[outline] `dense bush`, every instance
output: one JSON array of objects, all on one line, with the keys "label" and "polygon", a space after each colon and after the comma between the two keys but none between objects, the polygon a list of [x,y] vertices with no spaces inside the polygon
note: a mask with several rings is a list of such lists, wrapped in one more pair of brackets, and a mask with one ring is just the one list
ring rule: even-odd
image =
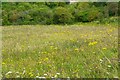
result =
[{"label": "dense bush", "polygon": [[74,17],[75,15],[75,20],[79,22],[88,22],[88,12],[90,7],[89,3],[77,3],[75,12]]},{"label": "dense bush", "polygon": [[51,8],[60,7],[64,7],[67,6],[65,5],[69,3],[65,2],[45,2],[45,6],[46,5]]},{"label": "dense bush", "polygon": [[[52,21],[53,15],[52,11],[49,9],[50,8],[44,5],[38,5],[32,4],[32,6],[31,7],[27,6],[28,4],[25,5],[24,3],[20,3],[16,6],[18,6],[18,8],[14,10],[14,8],[10,9],[12,10],[7,13],[6,11],[8,10],[4,11],[3,12],[3,16],[4,14],[3,19],[3,25],[8,24],[6,25],[14,24],[12,25],[17,24],[17,25],[20,24],[18,25],[23,24],[49,24],[54,23]],[[14,6],[17,4],[12,5]],[[23,5],[25,6],[20,6]]]},{"label": "dense bush", "polygon": [[119,15],[118,12],[119,9],[117,3],[109,3],[105,2],[101,3],[89,2],[91,3],[86,2],[78,3],[69,4],[68,2],[30,2],[32,3],[26,2],[22,3],[20,2],[16,3],[18,2],[4,3],[6,2],[2,3],[2,24],[5,25],[17,25],[34,24],[71,24],[77,22],[85,22],[98,21],[104,23],[102,22],[106,22],[110,21],[111,23],[111,20],[107,20],[105,19],[110,19],[109,17],[115,16]]},{"label": "dense bush", "polygon": [[119,21],[118,17],[111,17],[109,18],[104,18],[100,23],[106,24],[113,23],[118,23],[118,19]]},{"label": "dense bush", "polygon": [[70,11],[63,7],[58,7],[54,9],[54,13],[53,20],[55,24],[65,24],[69,23],[69,24],[73,22],[73,17],[71,13],[69,12]]},{"label": "dense bush", "polygon": [[98,20],[103,18],[103,13],[99,8],[93,7],[88,11],[88,21],[93,21],[97,19],[98,19]]},{"label": "dense bush", "polygon": [[39,8],[35,9],[30,12],[30,17],[31,15],[30,21],[34,23],[41,24],[51,24],[52,22],[53,14],[51,10],[47,7],[43,7],[45,8]]},{"label": "dense bush", "polygon": [[[95,5],[91,6],[91,4],[87,3],[82,3],[78,4],[78,5],[76,9],[75,14],[75,16],[74,14],[76,21],[81,22],[90,22],[97,19],[101,18],[102,15],[103,17],[103,14],[101,10],[99,10],[101,9],[94,6]],[[84,8],[84,6],[85,6],[85,7]]]}]

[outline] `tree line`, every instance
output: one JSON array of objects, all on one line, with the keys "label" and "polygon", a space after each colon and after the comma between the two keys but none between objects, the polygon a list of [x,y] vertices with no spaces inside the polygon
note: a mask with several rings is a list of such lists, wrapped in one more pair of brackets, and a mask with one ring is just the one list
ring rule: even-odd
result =
[{"label": "tree line", "polygon": [[114,2],[80,2],[69,4],[69,2],[23,2],[3,2],[2,5],[2,25],[24,25],[31,24],[29,25],[39,24],[43,24],[47,25],[52,24],[73,24],[79,22],[87,22],[98,21],[99,23],[103,23],[109,20],[107,19],[111,17],[115,17],[110,21],[113,22],[117,20],[117,18],[115,18],[120,15],[118,5],[120,3]]}]

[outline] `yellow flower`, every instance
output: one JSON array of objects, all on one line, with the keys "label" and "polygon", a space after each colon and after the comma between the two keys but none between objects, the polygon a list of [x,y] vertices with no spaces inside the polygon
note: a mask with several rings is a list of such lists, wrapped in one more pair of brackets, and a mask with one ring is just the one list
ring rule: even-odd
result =
[{"label": "yellow flower", "polygon": [[4,52],[4,50],[1,51]]},{"label": "yellow flower", "polygon": [[30,72],[29,74],[31,78],[33,76],[34,75]]},{"label": "yellow flower", "polygon": [[79,49],[77,48],[75,48],[75,51],[79,51]]},{"label": "yellow flower", "polygon": [[89,38],[89,40],[92,40],[92,38]]},{"label": "yellow flower", "polygon": [[81,51],[84,51],[84,49],[81,49]]},{"label": "yellow flower", "polygon": [[108,48],[103,48],[101,49],[106,50]]},{"label": "yellow flower", "polygon": [[51,50],[54,46],[50,46]]},{"label": "yellow flower", "polygon": [[2,65],[5,65],[4,61],[3,63],[2,61]]},{"label": "yellow flower", "polygon": [[50,59],[46,58],[45,57],[44,61],[48,61]]},{"label": "yellow flower", "polygon": [[83,35],[86,36],[88,35]]},{"label": "yellow flower", "polygon": [[53,49],[57,50],[59,48],[56,47]]},{"label": "yellow flower", "polygon": [[87,45],[92,46],[96,44],[98,43],[95,41],[93,42],[91,42]]},{"label": "yellow flower", "polygon": [[40,64],[41,64],[41,62],[37,62]]},{"label": "yellow flower", "polygon": [[114,30],[110,29],[109,32],[112,32]]}]

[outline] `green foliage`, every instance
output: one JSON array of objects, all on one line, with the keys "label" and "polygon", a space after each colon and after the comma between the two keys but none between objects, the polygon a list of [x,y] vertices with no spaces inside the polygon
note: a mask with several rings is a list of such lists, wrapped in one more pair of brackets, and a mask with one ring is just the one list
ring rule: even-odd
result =
[{"label": "green foliage", "polygon": [[[15,3],[17,4],[13,4],[13,6],[17,6],[17,7],[18,8],[14,9],[16,7],[13,7],[10,9],[12,10],[7,13],[8,12],[5,12],[9,10],[3,8],[3,25],[8,24],[6,25],[14,24],[12,25],[16,24],[19,25],[17,24],[21,25],[19,24],[51,24],[52,22],[53,14],[51,10],[45,5],[44,6],[42,2],[41,5],[38,5],[38,2],[37,4],[31,3],[32,4],[28,3],[17,3],[19,4]],[[6,7],[6,4],[2,4],[5,5]]]},{"label": "green foliage", "polygon": [[117,16],[118,14],[118,3],[116,2],[111,2],[113,3],[109,2],[107,4],[109,12],[109,16]]},{"label": "green foliage", "polygon": [[65,2],[47,2],[44,4],[51,8],[60,7],[61,6],[62,7],[66,6],[67,3]]},{"label": "green foliage", "polygon": [[71,23],[73,18],[72,14],[69,12],[70,11],[63,7],[58,7],[54,9],[54,13],[53,20],[55,24],[62,24]]},{"label": "green foliage", "polygon": [[93,2],[93,6],[94,4],[97,8],[98,7],[106,6],[108,4],[105,2]]},{"label": "green foliage", "polygon": [[102,2],[101,5],[99,1],[98,3],[93,2],[87,3],[89,2],[77,3],[70,4],[67,2],[30,2],[32,3],[24,2],[25,3],[19,2],[15,2],[7,3],[3,2],[2,5],[2,24],[5,25],[19,25],[36,24],[71,24],[77,22],[89,22],[99,20],[99,22],[103,22],[105,17],[106,18],[110,19],[108,18],[110,17],[119,15],[118,10],[119,10],[118,5],[118,3],[112,3]]},{"label": "green foliage", "polygon": [[91,6],[89,5],[91,4],[86,2],[84,3],[80,3],[76,4],[76,9],[81,10],[88,10]]},{"label": "green foliage", "polygon": [[90,7],[89,3],[79,3],[76,5],[75,16],[75,20],[79,22],[87,22],[88,20],[88,11]]},{"label": "green foliage", "polygon": [[87,22],[88,21],[87,16],[88,12],[86,11],[78,11],[76,10],[75,16],[75,20],[79,22]]},{"label": "green foliage", "polygon": [[104,18],[103,21],[102,19],[100,23],[106,24],[113,23],[118,23],[118,19],[119,21],[118,17],[111,17],[109,18]]},{"label": "green foliage", "polygon": [[45,3],[48,7],[53,8],[59,5],[57,4],[59,3],[54,2],[50,3],[52,2],[47,2]]},{"label": "green foliage", "polygon": [[102,13],[99,9],[100,8],[92,7],[88,12],[88,21],[92,21],[97,19],[101,19],[103,14]]},{"label": "green foliage", "polygon": [[53,17],[52,11],[50,11],[48,7],[44,8],[46,7],[42,8],[34,9],[34,10],[30,12],[31,17],[30,20],[31,21],[38,24],[51,24],[52,22],[52,17],[53,19],[52,15]]},{"label": "green foliage", "polygon": [[[83,22],[90,22],[99,18],[100,18],[100,17],[102,14],[102,12],[100,12],[99,8],[98,8],[94,6],[90,7],[91,6],[87,3],[83,4],[78,5],[78,6],[76,10],[75,15],[76,21]],[[84,8],[84,6],[85,6],[85,7]]]}]

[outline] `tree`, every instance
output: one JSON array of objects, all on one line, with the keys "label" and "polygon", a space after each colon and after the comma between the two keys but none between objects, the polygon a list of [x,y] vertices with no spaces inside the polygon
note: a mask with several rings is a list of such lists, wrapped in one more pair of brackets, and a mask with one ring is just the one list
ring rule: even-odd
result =
[{"label": "tree", "polygon": [[107,4],[109,12],[109,15],[112,16],[118,16],[118,2],[108,2]]},{"label": "tree", "polygon": [[58,7],[54,9],[54,11],[53,22],[56,24],[67,24],[72,22],[73,20],[72,21],[73,17],[72,14],[69,12],[70,11],[63,7]]}]

